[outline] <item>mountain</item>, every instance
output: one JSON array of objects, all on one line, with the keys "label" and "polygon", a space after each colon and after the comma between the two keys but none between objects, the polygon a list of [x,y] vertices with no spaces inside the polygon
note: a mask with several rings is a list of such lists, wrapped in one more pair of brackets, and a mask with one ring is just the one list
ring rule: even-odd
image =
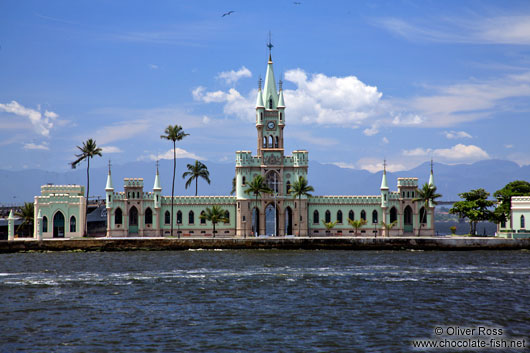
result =
[{"label": "mountain", "polygon": [[[520,166],[513,162],[502,160],[487,160],[471,164],[449,165],[437,163],[434,166],[435,183],[439,192],[443,195],[442,200],[449,201],[459,200],[456,194],[478,188],[483,188],[492,193],[514,180],[530,180],[530,166]],[[348,169],[312,161],[309,166],[309,182],[315,189],[315,195],[379,195],[382,172],[372,173],[364,170]],[[48,183],[59,184],[86,184],[86,170],[83,165],[79,169],[63,172],[54,172],[39,170],[9,171],[0,169],[0,203],[4,205],[20,204],[25,201],[32,201],[34,196],[40,194],[40,186]],[[231,189],[231,184],[235,169],[235,164],[206,162],[211,176],[211,185],[199,180],[199,195],[228,195]],[[113,166],[112,174],[115,191],[123,191],[123,177],[143,177],[146,192],[152,189],[154,181],[155,171],[153,162],[133,162]],[[388,183],[391,190],[397,190],[397,177],[418,177],[420,185],[428,181],[430,168],[429,163],[425,163],[413,169],[394,173],[387,173]],[[103,197],[107,174],[107,168],[91,168],[91,196]],[[184,190],[184,181],[181,176],[185,169],[186,164],[195,162],[190,159],[179,159],[175,187],[175,195],[193,195],[195,191],[194,187]],[[162,160],[159,169],[164,196],[171,194],[172,160]]]}]

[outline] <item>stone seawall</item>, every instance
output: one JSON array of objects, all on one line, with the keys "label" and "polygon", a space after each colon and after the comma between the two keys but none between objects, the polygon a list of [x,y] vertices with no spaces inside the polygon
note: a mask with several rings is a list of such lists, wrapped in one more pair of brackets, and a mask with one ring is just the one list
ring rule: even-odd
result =
[{"label": "stone seawall", "polygon": [[530,250],[530,239],[475,238],[465,237],[460,238],[450,237],[445,238],[423,237],[409,238],[405,237],[379,238],[360,237],[352,238],[315,238],[221,238],[213,239],[209,238],[185,239],[150,238],[124,238],[114,239],[105,238],[46,240],[42,241],[30,240],[0,241],[0,253],[8,253],[34,251],[123,251],[146,250],[152,251],[169,250],[212,249],[243,249],[320,250],[518,250],[525,249]]}]

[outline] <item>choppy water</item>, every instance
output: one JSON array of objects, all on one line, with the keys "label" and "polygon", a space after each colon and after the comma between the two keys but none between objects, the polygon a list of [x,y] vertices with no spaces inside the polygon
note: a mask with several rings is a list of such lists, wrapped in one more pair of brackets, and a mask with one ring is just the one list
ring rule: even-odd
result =
[{"label": "choppy water", "polygon": [[530,332],[530,252],[391,252],[303,251],[250,251],[131,252],[111,253],[36,253],[0,255],[0,351],[47,352],[372,352],[408,352],[412,339],[432,336],[434,326],[445,325],[503,327],[510,336],[527,336]]}]

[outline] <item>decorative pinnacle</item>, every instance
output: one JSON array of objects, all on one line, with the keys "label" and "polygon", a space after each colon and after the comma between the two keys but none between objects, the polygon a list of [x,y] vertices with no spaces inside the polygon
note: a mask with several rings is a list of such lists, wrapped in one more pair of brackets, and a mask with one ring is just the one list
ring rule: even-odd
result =
[{"label": "decorative pinnacle", "polygon": [[269,30],[269,40],[267,46],[269,49],[269,61],[272,61],[271,55],[271,51],[274,46],[273,45],[271,39],[271,33]]},{"label": "decorative pinnacle", "polygon": [[260,74],[258,82],[258,89],[261,90],[262,86],[262,78]]},{"label": "decorative pinnacle", "polygon": [[159,172],[159,161],[157,158],[156,163],[156,173],[158,176]]},{"label": "decorative pinnacle", "polygon": [[280,78],[279,83],[279,90],[281,91],[283,88],[283,82]]},{"label": "decorative pinnacle", "polygon": [[386,164],[386,159],[384,159],[384,173],[386,173],[386,168],[387,162]]},{"label": "decorative pinnacle", "polygon": [[431,166],[430,164],[431,169],[431,173],[433,173],[433,160],[431,157]]},{"label": "decorative pinnacle", "polygon": [[109,158],[108,165],[108,173],[110,176],[111,172],[111,161]]}]

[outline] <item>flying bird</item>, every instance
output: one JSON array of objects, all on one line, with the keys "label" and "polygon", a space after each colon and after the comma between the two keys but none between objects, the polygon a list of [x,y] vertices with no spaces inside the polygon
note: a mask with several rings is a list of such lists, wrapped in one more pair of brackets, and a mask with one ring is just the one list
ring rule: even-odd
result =
[{"label": "flying bird", "polygon": [[224,17],[230,15],[236,11],[230,11],[225,13],[221,16]]}]

